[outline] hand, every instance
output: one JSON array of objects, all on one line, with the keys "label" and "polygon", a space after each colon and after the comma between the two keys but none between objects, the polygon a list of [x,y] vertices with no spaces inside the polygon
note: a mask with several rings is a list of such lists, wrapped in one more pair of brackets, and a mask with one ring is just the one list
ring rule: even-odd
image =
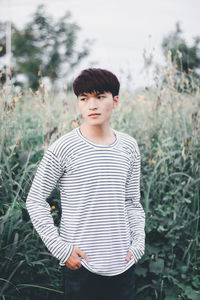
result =
[{"label": "hand", "polygon": [[[128,253],[125,259],[128,261],[130,261],[130,260],[133,255],[129,250]],[[136,262],[135,260],[134,265]]]},{"label": "hand", "polygon": [[74,269],[80,268],[82,265],[81,266],[81,261],[79,257],[79,256],[87,260],[88,259],[87,255],[83,252],[77,247],[74,247],[72,252],[70,256],[66,262],[65,261],[65,265],[69,268],[73,270]]}]

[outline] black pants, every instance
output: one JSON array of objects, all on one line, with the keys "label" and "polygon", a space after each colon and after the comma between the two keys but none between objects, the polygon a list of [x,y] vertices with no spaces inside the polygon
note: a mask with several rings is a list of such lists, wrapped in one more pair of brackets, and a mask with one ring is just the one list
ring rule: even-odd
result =
[{"label": "black pants", "polygon": [[82,266],[76,270],[72,270],[63,265],[62,269],[63,275],[64,295],[63,299],[66,300],[134,300],[135,276],[135,264],[126,271],[118,275],[112,276],[104,276],[93,273],[88,270]]}]

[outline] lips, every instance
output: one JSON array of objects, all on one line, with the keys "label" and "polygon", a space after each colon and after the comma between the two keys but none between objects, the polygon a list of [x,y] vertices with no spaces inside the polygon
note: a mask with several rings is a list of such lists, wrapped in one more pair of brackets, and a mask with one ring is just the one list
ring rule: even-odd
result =
[{"label": "lips", "polygon": [[89,116],[101,115],[96,113],[94,114],[90,114]]}]

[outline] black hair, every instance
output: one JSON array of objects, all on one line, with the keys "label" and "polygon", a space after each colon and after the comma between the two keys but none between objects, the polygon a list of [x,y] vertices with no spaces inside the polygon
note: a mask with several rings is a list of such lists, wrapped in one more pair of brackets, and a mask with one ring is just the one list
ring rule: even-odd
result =
[{"label": "black hair", "polygon": [[76,79],[74,80],[73,85],[73,90],[77,98],[80,94],[84,93],[101,92],[110,92],[113,96],[113,97],[119,94],[120,84],[120,83],[117,77],[111,72],[107,70],[98,68],[90,68],[88,69],[84,69]]}]

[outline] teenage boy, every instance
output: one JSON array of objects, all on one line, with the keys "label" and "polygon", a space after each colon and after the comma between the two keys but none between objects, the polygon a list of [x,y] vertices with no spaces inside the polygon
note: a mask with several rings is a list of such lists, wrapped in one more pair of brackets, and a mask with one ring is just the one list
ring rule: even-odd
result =
[{"label": "teenage boy", "polygon": [[[58,259],[63,271],[64,299],[75,300],[134,300],[135,265],[144,254],[145,242],[145,214],[140,201],[140,154],[137,142],[133,137],[110,127],[111,112],[118,106],[120,83],[116,76],[108,70],[96,68],[90,68],[82,71],[73,83],[73,89],[76,96],[78,107],[83,119],[81,126],[75,128],[62,136],[50,145],[43,157],[38,168],[26,201],[27,208],[34,226],[52,255]],[[58,181],[60,190],[62,214],[60,225],[60,235],[54,224],[50,211],[50,207],[46,200]]]}]

